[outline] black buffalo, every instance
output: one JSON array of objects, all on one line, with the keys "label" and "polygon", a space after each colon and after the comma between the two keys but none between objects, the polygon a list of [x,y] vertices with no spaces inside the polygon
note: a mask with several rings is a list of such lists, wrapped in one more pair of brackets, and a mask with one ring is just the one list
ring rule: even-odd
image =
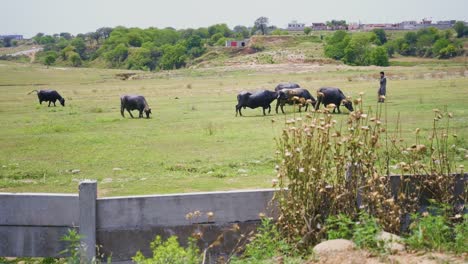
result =
[{"label": "black buffalo", "polygon": [[238,103],[235,108],[236,108],[236,117],[238,113],[242,116],[241,108],[245,108],[248,107],[254,109],[259,107],[263,107],[263,115],[266,115],[265,109],[269,109],[268,113],[272,112],[270,104],[277,98],[277,92],[265,90],[255,92],[242,92],[237,95],[237,99]]},{"label": "black buffalo", "polygon": [[342,104],[351,112],[353,111],[353,107],[351,101],[347,99],[343,92],[338,88],[328,87],[322,87],[324,88],[320,88],[317,92],[317,96],[318,102],[316,105],[316,111],[319,108],[321,103],[326,107],[326,106],[330,104],[333,104],[337,107],[333,109],[333,113],[335,113],[335,109],[337,109],[339,114],[340,113],[341,113],[340,109],[340,105]]},{"label": "black buffalo", "polygon": [[57,91],[53,90],[34,90],[27,94],[30,94],[36,91],[39,101],[41,105],[43,101],[48,102],[49,102],[48,107],[50,107],[50,104],[53,103],[55,107],[56,105],[56,101],[58,100],[62,106],[65,106],[65,100]]},{"label": "black buffalo", "polygon": [[311,95],[309,91],[303,88],[295,88],[293,89],[284,89],[279,91],[278,93],[276,109],[275,109],[277,114],[278,112],[278,108],[281,107],[281,110],[283,114],[285,113],[283,108],[285,104],[290,104],[288,105],[297,104],[299,105],[299,113],[301,110],[302,106],[305,106],[305,111],[307,111],[309,103],[310,104],[312,104],[314,108],[316,104],[316,102],[315,98]]},{"label": "black buffalo", "polygon": [[279,91],[285,89],[289,89],[300,88],[300,85],[296,83],[291,83],[287,82],[289,83],[280,83],[275,87],[275,91]]},{"label": "black buffalo", "polygon": [[138,110],[139,112],[139,118],[143,118],[143,112],[145,112],[146,116],[146,118],[149,118],[151,113],[151,109],[148,105],[145,98],[143,96],[137,95],[123,95],[125,96],[121,96],[121,113],[122,117],[126,117],[124,115],[124,110],[127,110],[131,117],[134,118],[134,117],[131,112],[133,110]]}]

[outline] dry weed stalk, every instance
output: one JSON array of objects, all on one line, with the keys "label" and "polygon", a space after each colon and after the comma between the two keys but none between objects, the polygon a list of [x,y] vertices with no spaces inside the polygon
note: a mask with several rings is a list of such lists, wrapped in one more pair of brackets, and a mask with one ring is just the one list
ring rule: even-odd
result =
[{"label": "dry weed stalk", "polygon": [[[278,224],[289,242],[295,243],[298,248],[304,250],[324,238],[324,224],[327,217],[341,213],[356,217],[360,210],[364,210],[377,219],[384,229],[390,232],[400,233],[401,218],[418,210],[422,194],[445,204],[452,204],[455,200],[453,196],[454,178],[451,174],[454,170],[449,147],[449,119],[453,115],[436,110],[434,124],[427,145],[422,144],[418,129],[415,144],[408,145],[401,135],[401,125],[398,121],[394,135],[389,135],[386,120],[387,104],[378,104],[374,113],[369,106],[366,112],[361,96],[353,101],[356,106],[355,111],[349,114],[346,124],[338,124],[331,113],[334,106],[330,105],[322,111],[307,114],[305,119],[299,118],[288,120],[278,143],[278,180],[275,184],[280,188],[275,197],[279,205],[280,213]],[[392,194],[390,178],[391,163],[404,174],[413,174],[409,177],[402,177],[397,195]],[[448,117],[445,128],[440,128],[436,125],[445,117]]]}]

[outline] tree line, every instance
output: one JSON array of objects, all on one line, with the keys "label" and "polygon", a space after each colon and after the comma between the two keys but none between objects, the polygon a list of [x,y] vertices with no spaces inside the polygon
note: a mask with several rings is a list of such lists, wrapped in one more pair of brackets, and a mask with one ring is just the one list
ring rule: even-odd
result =
[{"label": "tree line", "polygon": [[193,60],[203,55],[209,46],[224,46],[227,39],[244,39],[256,34],[265,35],[279,30],[274,26],[269,25],[269,20],[265,17],[259,17],[251,27],[239,25],[231,29],[225,24],[218,24],[206,27],[177,30],[173,28],[167,28],[161,29],[152,27],[147,29],[119,27],[112,28],[104,27],[92,32],[74,36],[67,32],[51,35],[39,33],[33,38],[34,42],[44,46],[44,50],[36,55],[37,59],[47,65],[58,63],[78,67],[84,65],[97,64],[112,68],[123,68],[135,70],[162,70],[182,68]]},{"label": "tree line", "polygon": [[397,54],[404,56],[414,56],[432,58],[446,59],[461,55],[464,53],[463,43],[462,38],[468,35],[468,29],[463,22],[457,22],[453,30],[440,30],[433,27],[412,31],[406,32],[403,37],[389,40],[385,31],[381,29],[375,29],[371,32],[351,34],[342,30],[337,31],[326,39],[325,50],[325,55],[330,58],[340,60],[349,65],[366,65],[389,66],[389,58]]}]

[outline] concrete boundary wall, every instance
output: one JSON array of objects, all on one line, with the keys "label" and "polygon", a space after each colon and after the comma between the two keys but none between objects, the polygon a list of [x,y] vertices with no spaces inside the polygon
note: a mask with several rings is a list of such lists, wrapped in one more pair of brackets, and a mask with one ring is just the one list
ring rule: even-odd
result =
[{"label": "concrete boundary wall", "polygon": [[[96,253],[94,245],[100,245],[100,252],[106,256],[112,256],[112,261],[121,261],[130,260],[139,249],[146,255],[151,255],[149,245],[156,235],[166,237],[177,235],[183,245],[193,232],[201,232],[203,236],[198,245],[204,249],[221,234],[225,234],[223,241],[215,255],[231,251],[240,235],[247,233],[258,225],[260,212],[270,216],[276,216],[276,206],[271,203],[275,190],[271,189],[176,194],[101,198],[96,197],[97,183],[93,181],[80,182],[79,195],[56,194],[12,193],[0,193],[0,256],[13,257],[55,257],[67,246],[60,238],[66,234],[69,228],[77,228],[83,237],[81,241],[89,245],[86,255],[88,259],[94,257]],[[464,196],[468,174],[456,176],[455,194]],[[395,193],[400,184],[401,176],[391,176],[392,192]],[[201,211],[200,216],[192,219],[186,219],[186,213]],[[231,232],[234,223],[241,232]],[[207,212],[213,213],[213,217],[208,217]]]}]

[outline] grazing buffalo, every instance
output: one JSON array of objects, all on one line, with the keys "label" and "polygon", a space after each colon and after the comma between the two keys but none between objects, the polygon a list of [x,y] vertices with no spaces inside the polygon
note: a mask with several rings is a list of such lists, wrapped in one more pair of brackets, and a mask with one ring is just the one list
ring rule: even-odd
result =
[{"label": "grazing buffalo", "polygon": [[235,108],[236,108],[236,117],[238,113],[242,116],[241,108],[245,108],[248,107],[254,109],[259,107],[263,107],[263,115],[266,115],[265,109],[269,109],[268,113],[272,112],[270,104],[277,98],[277,92],[265,90],[261,90],[253,93],[249,92],[242,92],[237,95],[237,99],[238,103]]},{"label": "grazing buffalo", "polygon": [[339,114],[340,113],[341,113],[340,109],[340,105],[343,104],[351,113],[353,110],[352,102],[346,98],[342,91],[338,88],[326,87],[322,87],[324,88],[320,88],[317,92],[317,96],[318,102],[316,105],[316,109],[317,111],[319,107],[322,102],[325,107],[330,104],[334,104],[336,106],[333,110],[333,113],[335,113],[335,109],[337,109]]},{"label": "grazing buffalo", "polygon": [[149,118],[151,113],[151,109],[148,105],[145,98],[143,96],[137,95],[123,95],[125,96],[121,96],[121,113],[122,117],[126,117],[124,115],[124,110],[127,110],[131,117],[134,118],[134,117],[131,112],[133,110],[138,110],[139,112],[139,118],[143,118],[143,112],[145,112],[146,116],[146,118]]},{"label": "grazing buffalo", "polygon": [[281,110],[283,114],[285,113],[283,108],[285,104],[289,104],[290,105],[295,104],[299,104],[299,113],[301,110],[302,106],[306,105],[305,106],[305,110],[306,112],[308,108],[308,104],[312,104],[314,108],[316,104],[316,102],[315,98],[311,95],[309,91],[303,88],[295,88],[293,89],[285,89],[278,92],[277,102],[276,109],[275,109],[277,114],[278,112],[278,108],[281,107]]},{"label": "grazing buffalo", "polygon": [[36,91],[39,101],[41,105],[43,101],[49,102],[48,107],[50,107],[50,104],[53,103],[55,107],[56,105],[56,101],[58,100],[62,106],[65,106],[65,100],[57,91],[53,90],[34,90],[27,94],[30,94]]},{"label": "grazing buffalo", "polygon": [[285,89],[289,89],[300,88],[300,85],[296,83],[280,83],[275,87],[275,91],[279,91]]}]

